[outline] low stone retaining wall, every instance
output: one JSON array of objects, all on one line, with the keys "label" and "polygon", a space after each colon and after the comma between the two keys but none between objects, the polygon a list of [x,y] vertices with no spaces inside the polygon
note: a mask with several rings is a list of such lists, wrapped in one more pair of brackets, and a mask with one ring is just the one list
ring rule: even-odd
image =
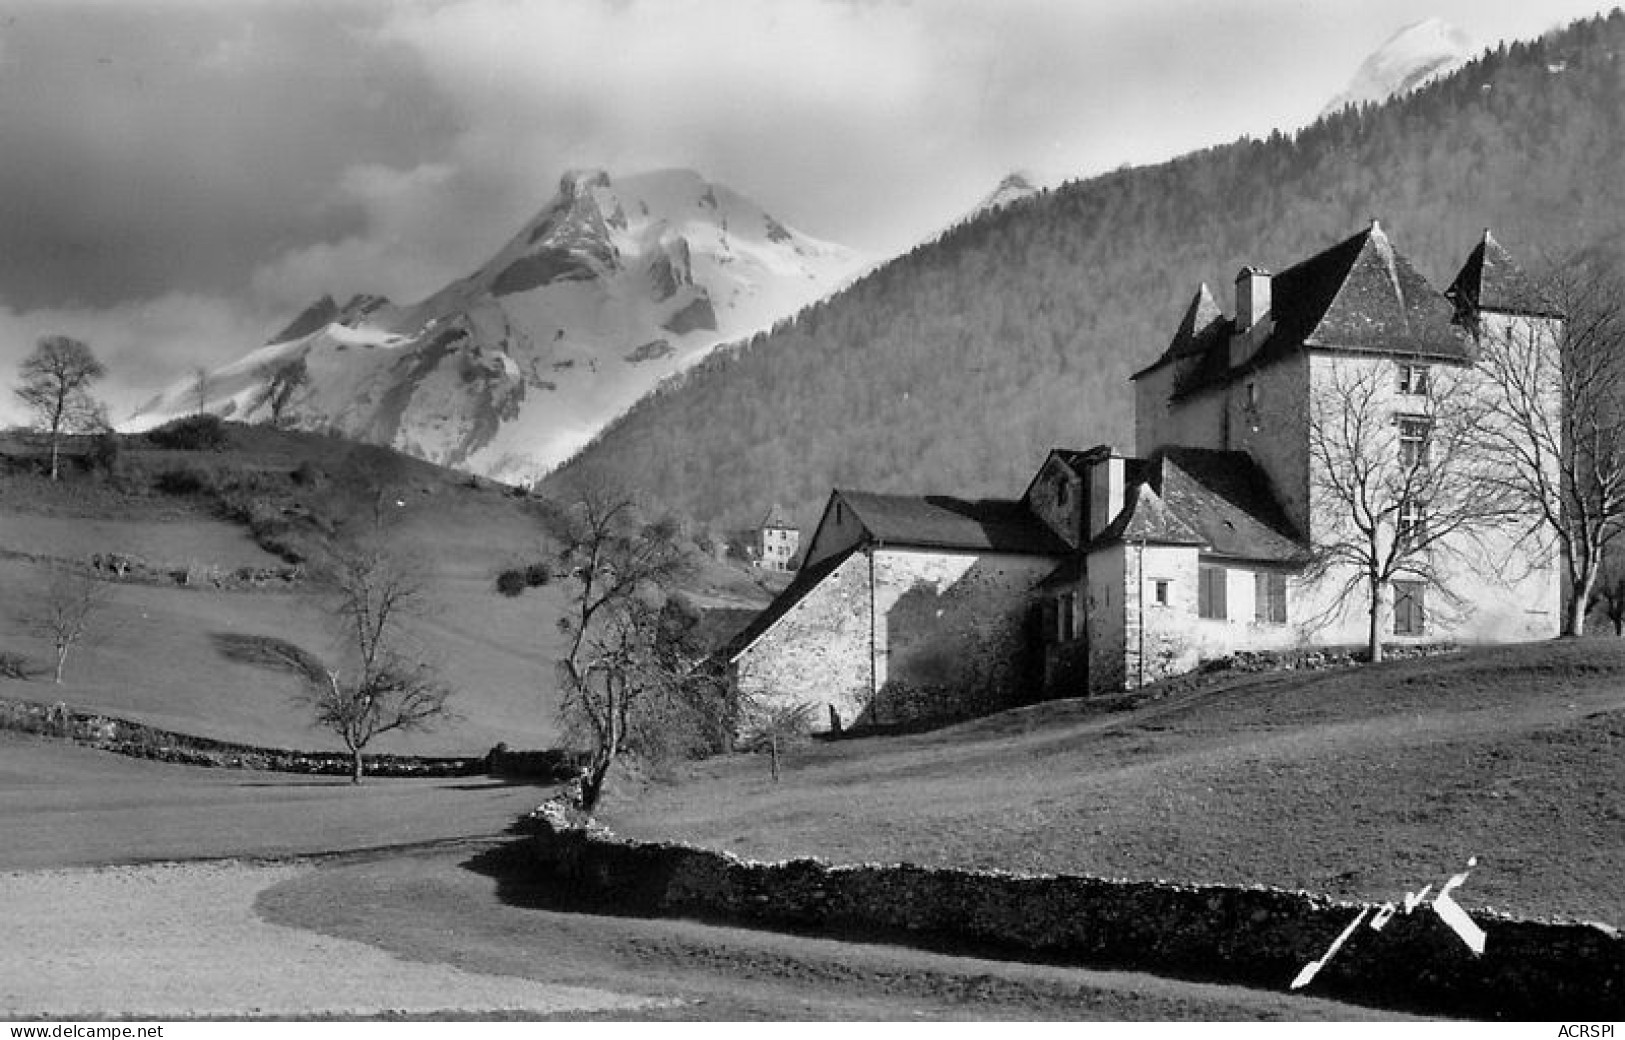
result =
[{"label": "low stone retaining wall", "polygon": [[[1286,890],[1121,881],[1066,875],[1029,875],[897,865],[831,865],[810,858],[768,864],[681,844],[641,842],[620,838],[554,802],[528,818],[535,864],[578,898],[603,901],[621,911],[671,915],[868,939],[886,939],[1016,958],[1156,973],[1285,991],[1300,969],[1323,954],[1362,906]],[[1539,1019],[1617,1019],[1625,1016],[1625,938],[1606,925],[1518,920],[1484,913],[1473,914],[1488,936],[1485,954],[1477,957],[1425,906],[1374,931],[1362,924],[1303,992],[1386,1007],[1479,1018]]]},{"label": "low stone retaining wall", "polygon": [[[68,739],[78,744],[133,757],[196,766],[288,772],[315,775],[350,775],[350,756],[341,752],[313,752],[243,745],[159,729],[139,722],[78,710],[61,703],[52,705],[0,697],[0,728]],[[482,757],[436,757],[384,754],[364,754],[365,774],[374,777],[456,777],[481,775],[516,776],[562,782],[579,772],[578,756],[558,750],[512,752],[501,746]]]}]

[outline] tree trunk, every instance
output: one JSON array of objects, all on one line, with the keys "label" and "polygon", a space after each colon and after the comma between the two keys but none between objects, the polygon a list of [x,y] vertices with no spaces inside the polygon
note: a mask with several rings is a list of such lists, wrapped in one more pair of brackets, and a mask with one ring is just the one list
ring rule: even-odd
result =
[{"label": "tree trunk", "polygon": [[778,735],[777,732],[770,734],[769,748],[770,754],[771,778],[774,783],[778,782],[780,778]]},{"label": "tree trunk", "polygon": [[580,788],[580,808],[587,813],[595,809],[600,799],[607,774],[614,760],[614,752],[605,753],[595,753],[581,779]]},{"label": "tree trunk", "polygon": [[69,647],[65,644],[57,646],[56,661],[54,673],[54,684],[61,684]]},{"label": "tree trunk", "polygon": [[51,433],[50,448],[50,478],[53,482],[58,480],[59,466],[59,455],[60,433],[54,428]]},{"label": "tree trunk", "polygon": [[1382,637],[1382,588],[1379,582],[1371,580],[1370,587],[1368,645],[1368,660],[1372,663],[1380,662],[1383,658]]},{"label": "tree trunk", "polygon": [[360,748],[351,748],[351,770],[350,779],[352,784],[361,784],[364,773],[364,765],[362,752]]},{"label": "tree trunk", "polygon": [[1594,562],[1585,566],[1580,581],[1572,588],[1566,610],[1565,624],[1563,633],[1564,637],[1579,637],[1584,635],[1587,608],[1591,601],[1600,568]]}]

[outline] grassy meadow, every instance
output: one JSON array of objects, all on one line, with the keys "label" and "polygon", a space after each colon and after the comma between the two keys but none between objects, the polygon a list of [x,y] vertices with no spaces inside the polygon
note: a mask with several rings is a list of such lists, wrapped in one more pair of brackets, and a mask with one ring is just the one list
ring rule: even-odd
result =
[{"label": "grassy meadow", "polygon": [[[500,741],[517,748],[552,747],[559,739],[553,663],[559,655],[558,618],[565,593],[553,585],[510,599],[493,591],[498,571],[548,552],[543,526],[528,500],[508,489],[377,449],[364,449],[330,438],[227,424],[228,443],[219,450],[186,451],[151,447],[139,437],[124,437],[116,476],[72,472],[60,484],[19,471],[0,475],[0,650],[24,654],[42,668],[51,657],[50,645],[24,628],[22,619],[46,582],[46,561],[112,553],[141,558],[155,570],[266,568],[285,565],[242,517],[220,507],[226,495],[159,493],[167,472],[195,473],[206,486],[248,486],[238,513],[306,515],[310,506],[349,508],[367,524],[378,513],[394,551],[407,560],[424,585],[421,610],[409,620],[410,635],[458,692],[450,705],[458,716],[424,732],[384,735],[369,751],[445,755],[481,754]],[[277,636],[333,661],[341,647],[325,594],[311,582],[235,590],[164,583],[103,582],[104,604],[93,617],[90,632],[69,657],[63,682],[0,680],[0,696],[72,705],[214,739],[308,750],[340,750],[337,737],[314,727],[291,700],[296,688],[289,677],[227,660],[213,642],[218,634]],[[769,594],[742,572],[719,564],[698,576],[694,592],[709,603],[763,603]],[[391,494],[373,502],[341,497],[381,471]]]},{"label": "grassy meadow", "polygon": [[1244,676],[1156,698],[1050,702],[918,735],[810,743],[790,753],[782,781],[773,784],[765,756],[737,756],[697,764],[677,783],[650,788],[607,808],[606,821],[624,834],[698,842],[765,859],[812,855],[836,861],[880,861],[1298,888],[1344,897],[1391,901],[1479,861],[1459,898],[1472,909],[1491,907],[1524,916],[1565,916],[1625,925],[1625,889],[1617,883],[1625,842],[1625,642],[1607,638],[1469,650],[1457,655],[1340,670]]}]

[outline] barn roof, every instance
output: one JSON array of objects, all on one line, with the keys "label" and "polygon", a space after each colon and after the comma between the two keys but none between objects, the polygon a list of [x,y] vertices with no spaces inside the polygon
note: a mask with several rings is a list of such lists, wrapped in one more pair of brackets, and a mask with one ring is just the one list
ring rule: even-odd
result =
[{"label": "barn roof", "polygon": [[969,500],[939,495],[911,496],[840,490],[835,493],[852,512],[874,543],[887,545],[1028,554],[1059,555],[1068,549],[1021,501],[994,499]]}]

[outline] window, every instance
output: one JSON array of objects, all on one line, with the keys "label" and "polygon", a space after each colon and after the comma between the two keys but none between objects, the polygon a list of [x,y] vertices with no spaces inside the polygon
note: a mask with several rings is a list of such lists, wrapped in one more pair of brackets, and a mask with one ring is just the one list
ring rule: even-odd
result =
[{"label": "window", "polygon": [[1409,416],[1400,416],[1398,420],[1399,432],[1399,460],[1402,467],[1411,468],[1426,464],[1428,457],[1428,444],[1432,421],[1425,417]]},{"label": "window", "polygon": [[1066,592],[1059,597],[1057,605],[1058,609],[1057,614],[1058,618],[1057,637],[1058,641],[1065,642],[1074,638],[1075,613],[1075,601],[1073,592]]},{"label": "window", "polygon": [[1166,579],[1155,579],[1153,583],[1154,589],[1154,601],[1157,606],[1168,606],[1170,602],[1170,581]]},{"label": "window", "polygon": [[1067,506],[1069,498],[1069,483],[1064,475],[1058,475],[1056,483],[1056,501],[1058,506],[1063,508]]},{"label": "window", "polygon": [[1398,392],[1402,394],[1415,395],[1426,395],[1429,391],[1429,367],[1425,365],[1407,364],[1399,364],[1398,369]]},{"label": "window", "polygon": [[1245,404],[1248,409],[1256,409],[1258,404],[1258,396],[1257,385],[1255,381],[1248,381],[1245,388]]},{"label": "window", "polygon": [[1425,507],[1421,501],[1414,499],[1406,499],[1400,503],[1397,519],[1396,532],[1398,539],[1402,542],[1413,542],[1422,538],[1425,534]]},{"label": "window", "polygon": [[1419,581],[1397,580],[1393,582],[1394,592],[1394,635],[1423,635],[1425,628],[1424,583]]},{"label": "window", "polygon": [[1286,578],[1284,574],[1271,572],[1255,572],[1255,621],[1262,624],[1285,624],[1287,620],[1286,591]]},{"label": "window", "polygon": [[1226,593],[1227,571],[1223,566],[1200,566],[1199,571],[1198,613],[1200,618],[1215,619],[1227,619]]}]

